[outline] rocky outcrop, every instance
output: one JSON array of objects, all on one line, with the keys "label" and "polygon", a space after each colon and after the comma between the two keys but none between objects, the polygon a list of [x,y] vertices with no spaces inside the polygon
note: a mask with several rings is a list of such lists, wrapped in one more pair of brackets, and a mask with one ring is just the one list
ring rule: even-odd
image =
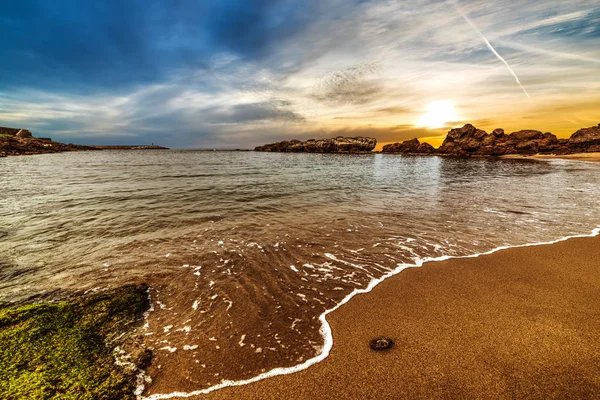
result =
[{"label": "rocky outcrop", "polygon": [[431,154],[435,152],[435,148],[427,143],[421,143],[417,138],[413,138],[415,139],[408,140],[401,143],[396,143],[390,144],[383,146],[382,153],[391,153],[414,154]]},{"label": "rocky outcrop", "polygon": [[551,133],[545,133],[535,130],[523,130],[511,133],[507,135],[503,129],[495,129],[492,133],[488,133],[469,124],[462,127],[450,130],[441,146],[437,150],[425,143],[420,143],[417,138],[400,143],[389,144],[383,147],[383,153],[422,154],[433,154],[470,157],[472,156],[483,157],[521,154],[522,155],[530,155],[539,153],[561,155],[574,153],[593,152],[600,152],[600,125],[582,129],[574,133],[570,139],[559,139]]},{"label": "rocky outcrop", "polygon": [[115,149],[124,150],[138,150],[161,149],[166,149],[168,148],[154,145],[130,146],[85,146],[55,142],[50,138],[37,138],[32,135],[30,131],[23,129],[0,127],[0,157],[16,155],[27,155],[53,153],[62,152]]},{"label": "rocky outcrop", "polygon": [[15,136],[20,130],[20,129],[5,127],[1,127],[0,125],[0,136],[8,136],[6,135]]},{"label": "rocky outcrop", "polygon": [[589,128],[584,128],[579,130],[572,135],[568,142],[568,146],[572,152],[600,152],[600,124]]},{"label": "rocky outcrop", "polygon": [[94,147],[60,143],[25,135],[24,136],[14,134],[16,135],[4,136],[0,136],[0,157],[4,156],[19,155],[26,155],[52,153],[89,150],[96,150]]},{"label": "rocky outcrop", "polygon": [[152,144],[153,145],[113,145],[95,146],[91,146],[97,150],[168,150],[168,148]]},{"label": "rocky outcrop", "polygon": [[254,151],[273,152],[297,152],[320,153],[364,153],[371,152],[375,147],[377,142],[375,138],[361,137],[356,137],[352,138],[346,137],[337,137],[329,139],[312,139],[305,141],[295,140],[279,142],[256,147]]},{"label": "rocky outcrop", "polygon": [[469,156],[498,156],[512,154],[525,154],[548,153],[559,150],[561,145],[556,136],[550,133],[544,133],[534,130],[525,130],[514,132],[508,135],[501,129],[496,129],[490,134],[471,125],[467,124],[461,128],[453,129],[449,132],[441,147],[435,153],[446,155]]}]

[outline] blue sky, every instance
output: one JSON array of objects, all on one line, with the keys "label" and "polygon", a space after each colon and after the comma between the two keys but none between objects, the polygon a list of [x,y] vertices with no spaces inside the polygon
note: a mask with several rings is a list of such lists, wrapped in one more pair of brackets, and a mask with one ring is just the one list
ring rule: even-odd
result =
[{"label": "blue sky", "polygon": [[[489,130],[499,126],[508,129],[532,128],[564,135],[600,122],[600,2],[587,0],[561,1],[360,1],[321,0],[317,1],[174,1],[42,1],[25,0],[5,2],[0,9],[0,49],[4,59],[0,66],[0,125],[31,129],[36,135],[82,144],[140,144],[153,142],[172,147],[249,147],[274,140],[342,135],[372,135],[382,142],[438,136],[448,127],[469,121]],[[430,104],[442,100],[452,104],[457,117],[440,130],[418,124]],[[478,29],[518,76],[531,97],[530,102],[503,62],[487,47]]]}]

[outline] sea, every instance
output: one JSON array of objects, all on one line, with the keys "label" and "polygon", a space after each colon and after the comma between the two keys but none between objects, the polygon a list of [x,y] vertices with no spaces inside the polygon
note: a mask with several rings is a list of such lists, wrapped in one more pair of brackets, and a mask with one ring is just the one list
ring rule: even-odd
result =
[{"label": "sea", "polygon": [[325,317],[331,310],[405,268],[419,266],[429,260],[473,256],[502,248],[555,241],[563,238],[597,233],[600,226],[600,163],[561,160],[471,159],[432,156],[262,153],[237,151],[150,150],[143,151],[119,150],[0,158],[0,302],[17,302],[61,298],[75,293],[96,292],[131,283],[149,283],[152,306],[139,333],[155,357],[142,382],[147,398],[171,398],[173,390],[196,394],[305,368],[325,358],[334,341]]}]

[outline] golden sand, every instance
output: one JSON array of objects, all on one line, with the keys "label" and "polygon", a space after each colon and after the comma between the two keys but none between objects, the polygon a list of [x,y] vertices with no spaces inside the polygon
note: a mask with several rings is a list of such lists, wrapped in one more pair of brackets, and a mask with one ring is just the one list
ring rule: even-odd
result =
[{"label": "golden sand", "polygon": [[[600,237],[573,239],[556,244],[504,250],[477,258],[428,263],[421,268],[411,268],[385,281],[369,293],[356,297],[328,317],[333,330],[334,346],[329,357],[322,362],[298,373],[271,378],[249,385],[223,389],[201,397],[209,399],[333,399],[480,398],[600,398]],[[381,335],[393,338],[397,344],[389,352],[374,352],[368,346],[370,339]]]},{"label": "golden sand", "polygon": [[529,156],[519,155],[509,155],[503,156],[500,158],[523,159],[525,158],[530,159],[561,159],[574,160],[585,161],[600,162],[600,153],[596,152],[591,153],[580,153],[561,155],[554,155],[538,154]]}]

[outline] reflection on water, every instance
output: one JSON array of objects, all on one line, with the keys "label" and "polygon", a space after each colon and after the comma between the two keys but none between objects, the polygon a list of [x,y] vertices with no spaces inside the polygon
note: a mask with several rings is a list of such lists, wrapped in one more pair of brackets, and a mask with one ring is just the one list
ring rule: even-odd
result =
[{"label": "reflection on water", "polygon": [[600,224],[600,164],[562,161],[476,160],[388,155],[339,155],[177,151],[108,151],[8,158],[0,160],[0,301],[20,300],[59,289],[63,291],[90,290],[143,281],[153,285],[154,312],[149,317],[145,339],[156,355],[150,374],[154,380],[150,392],[160,392],[167,379],[171,386],[203,388],[227,379],[247,378],[276,366],[291,366],[317,354],[321,345],[318,316],[356,288],[361,288],[399,264],[433,256],[474,254],[500,246],[552,240],[563,236],[588,233]]}]

